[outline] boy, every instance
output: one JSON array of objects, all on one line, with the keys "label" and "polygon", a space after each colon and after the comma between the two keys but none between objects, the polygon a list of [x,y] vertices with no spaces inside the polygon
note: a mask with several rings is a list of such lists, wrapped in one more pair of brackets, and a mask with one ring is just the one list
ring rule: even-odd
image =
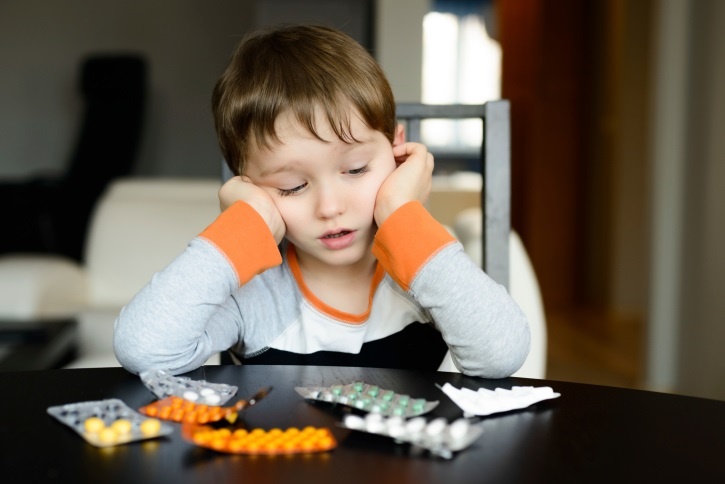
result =
[{"label": "boy", "polygon": [[424,145],[404,142],[402,127],[396,125],[394,99],[384,73],[367,51],[344,33],[320,26],[291,26],[254,33],[243,40],[214,89],[212,104],[220,147],[234,176],[219,191],[222,213],[166,268],[157,274],[122,311],[115,324],[114,347],[119,362],[133,373],[156,367],[178,374],[200,367],[211,355],[228,349],[243,364],[297,364],[437,369],[447,354],[455,368],[468,375],[496,378],[509,376],[523,364],[529,349],[529,329],[524,315],[502,286],[497,285],[464,254],[462,246],[422,207],[431,189],[433,158]]}]

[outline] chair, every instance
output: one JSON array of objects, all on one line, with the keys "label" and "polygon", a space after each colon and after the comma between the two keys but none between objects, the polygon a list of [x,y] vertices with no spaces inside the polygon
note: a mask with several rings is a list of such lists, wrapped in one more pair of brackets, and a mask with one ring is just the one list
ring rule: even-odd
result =
[{"label": "chair", "polygon": [[120,366],[115,358],[112,345],[114,321],[120,310],[151,278],[154,273],[162,269],[185,248],[189,241],[206,227],[219,214],[218,179],[200,179],[145,178],[121,177],[111,182],[98,201],[92,215],[83,263],[77,263],[61,256],[22,254],[5,255],[0,258],[0,321],[25,322],[60,322],[72,318],[78,322],[78,358],[67,367],[93,367]]},{"label": "chair", "polygon": [[421,121],[428,119],[481,119],[483,127],[481,158],[482,196],[480,201],[483,215],[482,224],[487,230],[483,231],[482,256],[482,268],[497,282],[508,288],[509,274],[510,191],[510,146],[509,103],[506,99],[478,105],[431,105],[412,103],[401,103],[397,105],[396,113],[399,121],[405,124],[407,141],[421,141]]},{"label": "chair", "polygon": [[[480,191],[478,204],[459,211],[454,217],[452,231],[462,243],[467,253],[496,281],[506,287],[527,316],[531,331],[531,350],[523,366],[514,376],[544,379],[546,370],[547,338],[545,315],[540,290],[535,272],[521,239],[510,227],[510,185],[511,173],[510,150],[510,103],[506,100],[498,100],[479,105],[429,105],[413,103],[402,103],[397,106],[397,117],[406,126],[406,138],[411,141],[421,141],[421,123],[427,119],[480,119],[482,123],[482,145],[480,149]],[[438,197],[434,186],[430,202],[446,203],[446,198]],[[441,370],[457,371],[450,361],[444,361]],[[429,210],[435,216],[440,207],[429,206]]]},{"label": "chair", "polygon": [[0,244],[0,254],[20,252],[27,253],[61,255],[77,261],[81,261],[86,232],[92,210],[98,198],[110,181],[117,177],[129,175],[135,165],[140,144],[145,105],[147,69],[145,59],[136,55],[92,55],[82,62],[80,77],[80,88],[85,104],[84,117],[65,173],[55,176],[38,176],[25,181],[0,183],[0,203],[3,207],[2,223],[5,228]]}]

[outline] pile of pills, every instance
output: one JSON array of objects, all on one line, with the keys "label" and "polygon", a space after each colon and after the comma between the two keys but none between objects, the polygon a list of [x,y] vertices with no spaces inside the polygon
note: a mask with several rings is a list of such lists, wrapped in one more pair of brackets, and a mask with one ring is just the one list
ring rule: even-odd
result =
[{"label": "pile of pills", "polygon": [[467,419],[462,418],[449,423],[443,418],[438,418],[428,422],[422,417],[406,420],[398,416],[385,418],[379,414],[370,413],[364,417],[350,414],[345,416],[341,425],[348,429],[386,436],[394,439],[399,443],[408,443],[427,450],[433,454],[446,458],[451,458],[453,453],[464,449],[470,445],[480,436],[483,431],[481,424],[471,424]]},{"label": "pile of pills", "polygon": [[148,370],[139,375],[143,383],[160,399],[171,396],[176,396],[195,403],[210,405],[222,405],[235,395],[238,389],[236,386],[225,384],[218,384],[210,383],[204,380],[193,380],[187,377],[176,377],[167,373],[162,370]]},{"label": "pile of pills", "polygon": [[251,430],[222,428],[218,429],[208,426],[184,425],[182,432],[183,436],[198,446],[225,453],[244,454],[286,454],[324,452],[336,448],[337,442],[328,428],[306,427],[302,429],[295,428],[266,430],[257,428]]},{"label": "pile of pills", "polygon": [[299,387],[295,388],[299,395],[308,399],[341,404],[356,408],[366,412],[387,416],[411,417],[421,415],[430,411],[438,405],[439,401],[427,401],[421,398],[413,398],[408,395],[395,393],[391,390],[382,389],[377,386],[361,382],[354,382],[346,385],[335,385],[327,387]]},{"label": "pile of pills", "polygon": [[105,447],[167,435],[173,431],[171,427],[153,418],[149,418],[133,410],[118,398],[98,401],[82,402],[51,407],[47,408],[48,413],[64,424],[69,426],[91,444],[100,447]]},{"label": "pile of pills", "polygon": [[272,388],[263,388],[248,400],[240,400],[232,406],[226,407],[215,406],[189,401],[177,396],[166,397],[140,408],[139,411],[147,416],[169,421],[202,424],[218,421],[225,418],[232,423],[236,420],[238,412],[253,405],[266,396]]}]

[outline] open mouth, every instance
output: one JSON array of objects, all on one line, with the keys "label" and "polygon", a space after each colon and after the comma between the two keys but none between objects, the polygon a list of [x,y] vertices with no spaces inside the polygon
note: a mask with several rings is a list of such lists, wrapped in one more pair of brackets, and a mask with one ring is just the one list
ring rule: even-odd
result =
[{"label": "open mouth", "polygon": [[326,239],[331,239],[338,238],[342,237],[350,233],[350,231],[343,231],[333,234],[329,234],[322,237]]}]

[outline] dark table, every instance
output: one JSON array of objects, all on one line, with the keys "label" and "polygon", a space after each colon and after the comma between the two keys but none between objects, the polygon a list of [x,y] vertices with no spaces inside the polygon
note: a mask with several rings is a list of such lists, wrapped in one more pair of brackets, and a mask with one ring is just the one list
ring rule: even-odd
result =
[{"label": "dark table", "polygon": [[[340,444],[329,453],[286,456],[227,455],[196,447],[183,439],[176,424],[172,436],[103,449],[94,447],[46,413],[48,406],[118,397],[135,409],[156,399],[137,377],[120,368],[57,370],[0,373],[2,419],[0,436],[0,482],[172,483],[277,482],[459,483],[466,482],[516,483],[531,482],[672,482],[677,478],[693,482],[725,482],[725,402],[659,393],[556,381],[519,379],[485,380],[447,373],[361,368],[269,366],[208,366],[187,374],[191,378],[238,385],[240,398],[250,395],[262,387],[273,385],[272,394],[242,414],[248,427],[330,426]],[[485,433],[470,447],[449,460],[418,453],[381,436],[347,430],[337,426],[344,408],[305,400],[294,391],[295,386],[327,386],[360,381],[441,403],[427,417],[459,418],[462,411],[434,384],[450,383],[459,388],[510,388],[515,385],[550,386],[562,396],[525,409],[484,418]]]}]

